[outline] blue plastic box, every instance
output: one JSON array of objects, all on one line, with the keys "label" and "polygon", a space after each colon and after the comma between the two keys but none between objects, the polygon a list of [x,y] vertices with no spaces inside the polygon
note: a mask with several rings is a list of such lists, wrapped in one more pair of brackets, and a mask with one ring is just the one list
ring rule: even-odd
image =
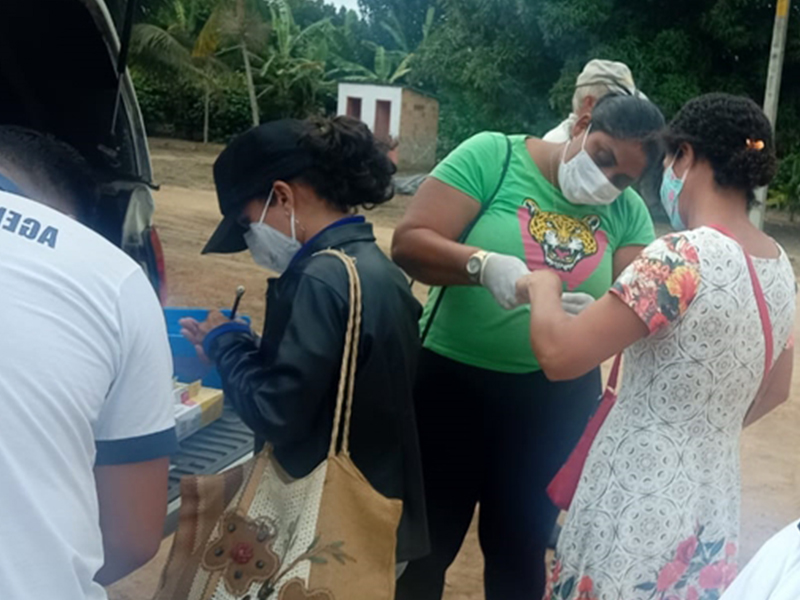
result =
[{"label": "blue plastic box", "polygon": [[[210,310],[206,309],[179,307],[170,307],[164,309],[165,316],[174,365],[174,374],[180,382],[189,383],[202,379],[203,386],[212,388],[221,389],[222,385],[219,373],[213,366],[206,364],[200,360],[193,345],[181,335],[180,319],[191,317],[201,322],[205,320]],[[250,318],[240,314],[236,317],[250,324]],[[223,314],[230,314],[230,311],[222,310]]]}]

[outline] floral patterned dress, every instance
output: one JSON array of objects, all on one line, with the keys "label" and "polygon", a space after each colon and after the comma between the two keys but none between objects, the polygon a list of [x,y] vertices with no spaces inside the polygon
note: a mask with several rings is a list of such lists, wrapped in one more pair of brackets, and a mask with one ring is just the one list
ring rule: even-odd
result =
[{"label": "floral patterned dress", "polygon": [[[739,245],[714,229],[702,228],[657,239],[620,277],[611,290],[648,325],[651,334],[626,350],[624,375],[619,397],[593,444],[558,546],[545,600],[717,600],[736,576],[740,502],[739,438],[745,416],[762,381],[765,356],[764,334],[745,258]],[[795,281],[791,264],[782,248],[778,259],[753,258],[772,321],[776,359],[789,343],[795,315]]]}]

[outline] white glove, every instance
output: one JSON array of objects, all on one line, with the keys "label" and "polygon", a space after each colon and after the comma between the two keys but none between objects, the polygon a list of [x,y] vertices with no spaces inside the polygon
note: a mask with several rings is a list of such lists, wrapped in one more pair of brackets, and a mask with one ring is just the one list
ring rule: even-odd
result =
[{"label": "white glove", "polygon": [[561,299],[562,308],[566,312],[576,316],[596,300],[591,295],[580,292],[576,292],[574,293],[563,293]]},{"label": "white glove", "polygon": [[519,305],[516,294],[516,283],[518,279],[530,273],[529,269],[523,261],[516,257],[493,253],[489,253],[483,263],[480,276],[480,284],[488,289],[498,303],[507,310],[513,309]]}]

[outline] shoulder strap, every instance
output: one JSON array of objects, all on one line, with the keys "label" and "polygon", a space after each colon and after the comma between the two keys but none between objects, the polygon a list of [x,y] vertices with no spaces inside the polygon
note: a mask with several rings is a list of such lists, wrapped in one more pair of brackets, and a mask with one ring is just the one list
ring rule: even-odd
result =
[{"label": "shoulder strap", "polygon": [[[350,422],[352,415],[355,379],[357,366],[362,316],[362,299],[360,279],[355,266],[355,260],[341,251],[333,249],[319,251],[315,256],[325,254],[336,257],[344,264],[348,276],[349,298],[349,312],[343,352],[329,453],[329,458],[337,454],[338,447],[344,455],[349,455]],[[342,428],[342,419],[344,423]]]},{"label": "shoulder strap", "polygon": [[[509,137],[505,136],[507,151],[500,177],[494,190],[488,200],[482,204],[478,214],[475,218],[463,231],[457,241],[462,244],[465,243],[471,232],[482,217],[493,203],[502,186],[507,174],[512,156],[512,144]],[[442,286],[440,290],[421,337],[423,344],[426,339],[442,302],[447,286]]]},{"label": "shoulder strap", "polygon": [[477,216],[464,230],[458,240],[460,243],[464,243],[478,222],[491,206],[499,192],[506,177],[512,156],[512,144],[509,136],[505,136],[506,146],[506,155],[499,179],[494,190],[486,202],[482,203],[481,207]]},{"label": "shoulder strap", "polygon": [[607,382],[606,389],[616,394],[618,386],[618,382],[621,363],[623,354],[621,353],[615,357],[613,365]]},{"label": "shoulder strap", "polygon": [[745,258],[752,283],[764,333],[766,347],[765,350],[765,359],[764,377],[765,379],[772,367],[774,350],[774,343],[772,327],[767,304],[755,267],[750,256],[743,250]]},{"label": "shoulder strap", "polygon": [[767,304],[756,270],[751,257],[731,233],[726,229],[720,226],[712,225],[711,227],[739,244],[744,256],[746,262],[759,312],[760,317],[765,340],[765,357],[764,378],[766,378],[772,367],[774,351],[774,343],[772,327]]}]

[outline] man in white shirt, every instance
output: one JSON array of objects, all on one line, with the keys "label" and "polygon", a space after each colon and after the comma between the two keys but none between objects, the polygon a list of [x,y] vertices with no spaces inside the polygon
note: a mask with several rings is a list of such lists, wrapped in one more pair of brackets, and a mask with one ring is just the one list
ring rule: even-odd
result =
[{"label": "man in white shirt", "polygon": [[105,600],[103,587],[137,568],[154,556],[162,535],[167,499],[168,456],[176,449],[171,384],[172,364],[162,311],[146,275],[128,256],[98,235],[46,203],[74,216],[93,190],[74,151],[51,138],[23,130],[0,127],[0,395],[3,412],[0,422],[0,541],[0,598],[7,599]]},{"label": "man in white shirt", "polygon": [[798,600],[800,596],[800,520],[793,523],[777,534],[766,543],[723,595],[721,600]]},{"label": "man in white shirt", "polygon": [[631,71],[625,63],[596,59],[588,62],[577,79],[575,90],[572,101],[572,113],[561,123],[544,136],[543,140],[554,143],[566,143],[571,139],[573,126],[583,115],[591,113],[594,106],[599,99],[611,93],[618,94],[645,96],[636,89]]}]

